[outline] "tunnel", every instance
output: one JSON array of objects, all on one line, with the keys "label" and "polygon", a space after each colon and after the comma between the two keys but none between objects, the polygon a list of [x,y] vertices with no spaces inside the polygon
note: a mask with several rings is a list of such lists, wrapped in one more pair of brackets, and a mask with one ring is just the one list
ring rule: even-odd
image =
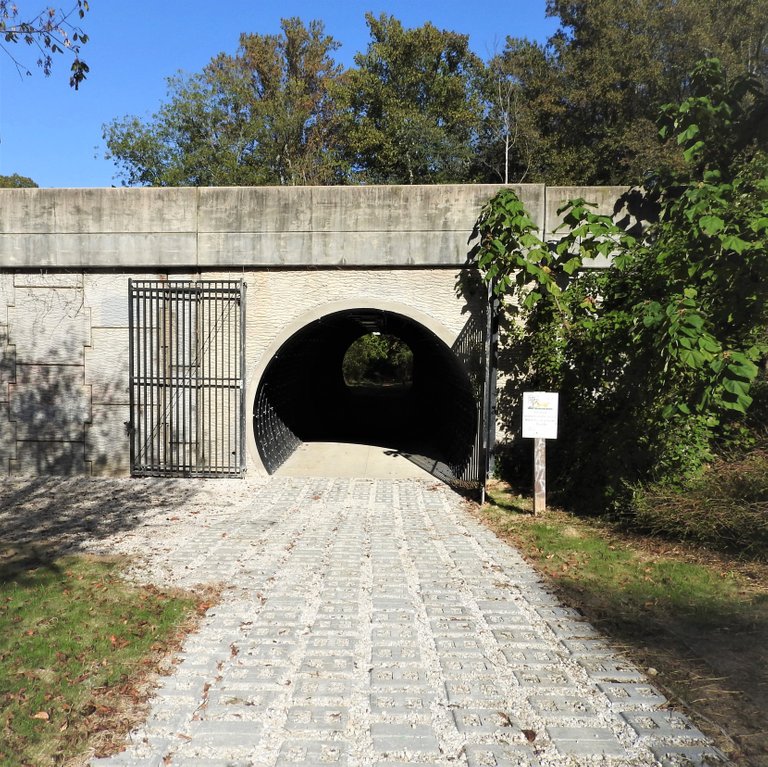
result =
[{"label": "tunnel", "polygon": [[[404,314],[369,308],[332,312],[303,326],[283,343],[265,367],[256,391],[253,413],[254,437],[262,463],[269,474],[277,470],[303,442],[339,442],[381,446],[402,454],[443,480],[459,482],[471,472],[478,429],[477,391],[458,355],[427,327]],[[411,379],[408,386],[380,387],[350,386],[344,379],[341,365],[352,342],[369,333],[396,337],[409,347],[413,355]]]}]

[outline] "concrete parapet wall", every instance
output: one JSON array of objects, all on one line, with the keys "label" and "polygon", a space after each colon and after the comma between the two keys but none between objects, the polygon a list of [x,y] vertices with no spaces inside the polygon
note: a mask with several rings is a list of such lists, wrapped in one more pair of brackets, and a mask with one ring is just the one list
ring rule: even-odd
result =
[{"label": "concrete parapet wall", "polygon": [[[142,189],[25,189],[0,191],[0,268],[213,268],[225,266],[265,267],[404,266],[459,266],[466,260],[467,242],[480,208],[500,187],[491,185],[443,185],[437,186],[309,187]],[[533,218],[542,226],[545,218],[545,186],[522,185],[514,187],[525,201]]]}]

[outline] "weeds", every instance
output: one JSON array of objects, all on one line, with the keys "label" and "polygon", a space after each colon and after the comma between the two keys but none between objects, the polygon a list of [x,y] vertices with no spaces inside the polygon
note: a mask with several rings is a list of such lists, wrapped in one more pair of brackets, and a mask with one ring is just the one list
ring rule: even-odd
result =
[{"label": "weeds", "polygon": [[683,489],[654,486],[636,491],[633,503],[631,524],[639,529],[658,535],[691,541],[721,550],[737,553],[740,557],[768,561],[768,451],[754,451],[739,460],[719,460],[709,466],[701,477],[688,483]]}]

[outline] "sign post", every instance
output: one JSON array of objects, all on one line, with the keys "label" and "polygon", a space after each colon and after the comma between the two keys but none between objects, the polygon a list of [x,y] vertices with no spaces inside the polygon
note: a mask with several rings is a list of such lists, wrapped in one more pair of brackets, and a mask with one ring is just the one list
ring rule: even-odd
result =
[{"label": "sign post", "polygon": [[534,442],[534,515],[544,511],[546,507],[546,439],[557,439],[558,409],[559,394],[551,392],[523,392],[523,411],[522,434],[523,438],[532,438]]}]

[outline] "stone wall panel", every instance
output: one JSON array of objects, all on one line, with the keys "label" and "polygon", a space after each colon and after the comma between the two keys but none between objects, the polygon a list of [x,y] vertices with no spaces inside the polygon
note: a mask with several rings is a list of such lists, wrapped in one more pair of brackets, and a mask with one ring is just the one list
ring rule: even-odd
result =
[{"label": "stone wall panel", "polygon": [[79,366],[49,365],[24,365],[17,368],[17,383],[9,385],[9,416],[16,426],[18,440],[54,441],[82,441],[85,422],[90,419],[90,387],[83,385],[83,368]]},{"label": "stone wall panel", "polygon": [[16,346],[16,364],[26,364],[83,365],[83,346],[90,344],[90,313],[84,305],[82,291],[68,288],[21,288],[17,287],[15,291],[16,305],[9,308],[9,342]]},{"label": "stone wall panel", "polygon": [[126,423],[129,419],[129,410],[127,406],[102,404],[94,404],[91,421],[86,425],[85,438],[85,459],[90,465],[91,474],[95,476],[124,476],[130,474],[130,446]]},{"label": "stone wall panel", "polygon": [[92,399],[94,403],[129,405],[129,329],[125,328],[94,328],[92,332],[92,346],[86,349],[85,358],[85,383],[92,387]]},{"label": "stone wall panel", "polygon": [[16,457],[12,459],[10,471],[11,475],[32,476],[66,476],[88,474],[88,468],[85,461],[84,450],[84,444],[82,440],[70,442],[38,442],[16,441]]}]

